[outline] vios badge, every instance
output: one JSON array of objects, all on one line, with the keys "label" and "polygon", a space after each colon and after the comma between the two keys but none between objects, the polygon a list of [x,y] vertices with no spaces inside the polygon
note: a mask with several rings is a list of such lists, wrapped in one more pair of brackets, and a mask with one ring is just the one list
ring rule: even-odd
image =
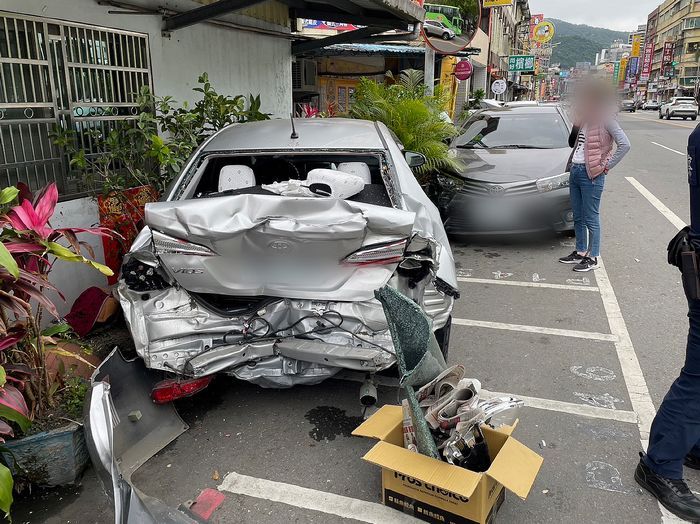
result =
[{"label": "vios badge", "polygon": [[198,275],[204,273],[204,271],[202,268],[172,268],[174,273],[177,274]]}]

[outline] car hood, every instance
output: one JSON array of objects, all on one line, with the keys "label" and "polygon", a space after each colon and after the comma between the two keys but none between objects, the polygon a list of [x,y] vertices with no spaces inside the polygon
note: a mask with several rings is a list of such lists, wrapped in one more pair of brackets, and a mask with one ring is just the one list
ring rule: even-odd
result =
[{"label": "car hood", "polygon": [[566,171],[566,165],[571,152],[571,148],[559,148],[557,149],[454,149],[458,157],[465,165],[459,174],[465,178],[473,179],[495,183],[503,183],[527,181],[560,174]]}]

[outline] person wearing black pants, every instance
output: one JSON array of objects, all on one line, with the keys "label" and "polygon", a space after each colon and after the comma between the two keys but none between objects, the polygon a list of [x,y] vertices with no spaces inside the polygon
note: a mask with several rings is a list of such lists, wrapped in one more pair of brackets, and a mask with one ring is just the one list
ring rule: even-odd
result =
[{"label": "person wearing black pants", "polygon": [[[685,284],[685,274],[684,283],[689,306],[689,328],[684,366],[665,397],[651,426],[648,449],[646,454],[640,452],[641,460],[635,472],[635,480],[659,500],[662,505],[677,516],[692,522],[700,522],[700,499],[692,493],[683,479],[683,466],[700,470],[700,301]],[[698,169],[700,162],[700,125],[689,136],[688,148],[691,224],[689,232],[682,232],[678,235],[687,235],[686,245],[700,254],[700,185]]]}]

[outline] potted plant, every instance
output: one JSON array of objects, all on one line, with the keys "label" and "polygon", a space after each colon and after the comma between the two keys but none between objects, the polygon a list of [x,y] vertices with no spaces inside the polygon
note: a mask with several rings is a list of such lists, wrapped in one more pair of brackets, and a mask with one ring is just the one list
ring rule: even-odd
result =
[{"label": "potted plant", "polygon": [[[155,97],[148,86],[142,86],[137,97],[137,118],[120,121],[105,135],[98,127],[84,131],[95,149],[91,154],[77,146],[76,131],[56,128],[53,134],[54,143],[63,149],[69,157],[71,167],[81,172],[93,191],[99,192],[97,199],[101,225],[119,232],[121,241],[112,237],[103,239],[106,264],[117,274],[124,254],[143,225],[145,203],[157,200],[197,146],[213,133],[230,124],[270,118],[260,111],[261,104],[260,97],[229,96],[217,93],[209,80],[206,72],[198,77],[198,86],[193,89],[202,96],[192,107],[185,101],[180,107],[171,96]],[[108,283],[116,283],[115,275]]]},{"label": "potted plant", "polygon": [[[62,298],[60,291],[49,281],[49,274],[56,261],[86,264],[108,276],[113,273],[109,268],[95,261],[89,245],[79,239],[79,233],[90,233],[105,236],[114,234],[103,228],[52,228],[49,222],[59,197],[56,185],[52,183],[34,197],[26,186],[5,188],[0,193],[0,499],[0,510],[8,514],[12,503],[13,473],[23,472],[36,481],[43,474],[50,480],[52,467],[66,467],[69,459],[63,460],[67,453],[75,456],[82,454],[87,461],[85,450],[80,451],[80,427],[74,423],[60,431],[11,440],[28,434],[33,422],[40,420],[63,403],[75,401],[64,396],[78,384],[70,384],[64,369],[51,373],[47,364],[47,355],[64,353],[54,339],[68,329],[61,324],[42,329],[42,317],[45,312],[58,319],[58,310],[48,294],[53,293]],[[66,453],[64,444],[71,447]],[[70,355],[80,360],[80,355]]]}]

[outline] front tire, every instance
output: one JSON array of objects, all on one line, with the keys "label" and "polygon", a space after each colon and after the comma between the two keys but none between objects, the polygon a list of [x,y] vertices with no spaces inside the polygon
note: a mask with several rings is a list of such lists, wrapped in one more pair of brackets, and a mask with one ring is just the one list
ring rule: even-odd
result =
[{"label": "front tire", "polygon": [[442,39],[445,40],[449,40],[450,38],[450,37],[449,33],[446,32],[442,34]]},{"label": "front tire", "polygon": [[666,114],[666,120],[670,120],[671,119],[671,115],[668,111]]}]

